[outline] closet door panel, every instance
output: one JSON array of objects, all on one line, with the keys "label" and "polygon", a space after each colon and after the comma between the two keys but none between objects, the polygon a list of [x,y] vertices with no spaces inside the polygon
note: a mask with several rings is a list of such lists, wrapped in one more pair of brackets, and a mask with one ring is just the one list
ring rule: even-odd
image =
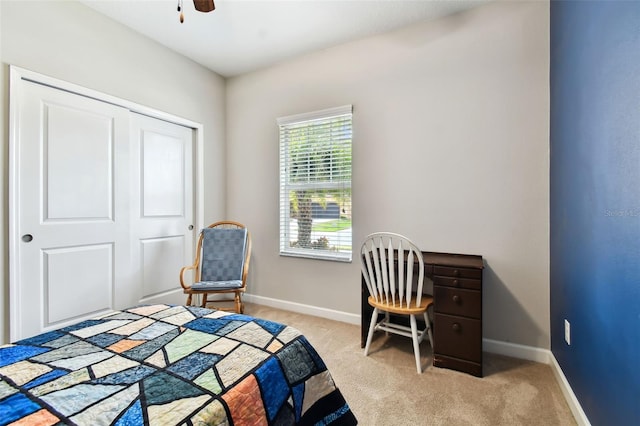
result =
[{"label": "closet door panel", "polygon": [[185,297],[179,284],[178,276],[180,268],[193,262],[194,225],[194,175],[193,171],[194,135],[192,129],[155,118],[133,113],[131,119],[132,199],[140,201],[132,207],[132,223],[131,236],[132,260],[137,282],[141,283],[141,292],[138,298],[139,303],[185,303]]},{"label": "closet door panel", "polygon": [[18,276],[11,286],[12,340],[26,337],[115,309],[120,289],[131,286],[129,241],[127,237],[129,226],[129,184],[128,139],[129,111],[124,108],[30,81],[22,81],[18,114],[18,140],[15,149],[18,194],[12,198],[18,200],[12,211],[18,235],[17,244]]},{"label": "closet door panel", "polygon": [[94,220],[98,219],[113,220],[114,189],[113,185],[114,167],[113,150],[114,152],[114,116],[98,114],[91,111],[80,110],[66,106],[44,104],[44,132],[43,145],[45,205],[46,220]]}]

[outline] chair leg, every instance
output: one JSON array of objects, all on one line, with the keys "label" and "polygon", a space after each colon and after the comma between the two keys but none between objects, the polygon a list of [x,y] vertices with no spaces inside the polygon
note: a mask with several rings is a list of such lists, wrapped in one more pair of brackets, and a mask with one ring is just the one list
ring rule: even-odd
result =
[{"label": "chair leg", "polygon": [[207,300],[208,293],[203,293],[202,296],[202,302],[201,307],[206,308]]},{"label": "chair leg", "polygon": [[417,325],[415,315],[410,315],[410,319],[412,336],[414,352],[416,362],[417,372],[421,375],[422,371],[420,360],[419,339],[418,340]]},{"label": "chair leg", "polygon": [[192,298],[192,294],[188,294],[188,296],[186,302],[186,306],[191,306]]},{"label": "chair leg", "polygon": [[370,345],[377,321],[378,313],[378,309],[374,307],[374,310],[372,314],[366,343],[364,351],[364,355],[367,356],[369,351]]},{"label": "chair leg", "polygon": [[236,292],[235,295],[235,312],[241,314],[242,312],[241,299],[240,292]]}]

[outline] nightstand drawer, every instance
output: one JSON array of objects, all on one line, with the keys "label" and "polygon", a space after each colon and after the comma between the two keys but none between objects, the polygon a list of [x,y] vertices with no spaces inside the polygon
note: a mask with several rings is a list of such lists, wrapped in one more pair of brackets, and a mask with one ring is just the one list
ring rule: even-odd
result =
[{"label": "nightstand drawer", "polygon": [[461,268],[441,266],[434,265],[433,270],[433,274],[437,275],[461,278],[482,279],[482,270],[480,269]]},{"label": "nightstand drawer", "polygon": [[472,290],[467,290],[455,288],[439,286],[434,286],[434,290],[435,312],[453,315],[458,315],[475,319],[481,319],[482,309],[482,300],[480,291]]},{"label": "nightstand drawer", "polygon": [[481,362],[482,356],[482,325],[481,320],[460,317],[443,314],[435,313],[434,320],[434,343],[437,353],[443,355],[470,361]]},{"label": "nightstand drawer", "polygon": [[482,281],[479,279],[459,278],[455,277],[438,276],[434,276],[433,279],[434,285],[446,286],[451,287],[461,288],[475,290],[480,290],[482,286]]}]

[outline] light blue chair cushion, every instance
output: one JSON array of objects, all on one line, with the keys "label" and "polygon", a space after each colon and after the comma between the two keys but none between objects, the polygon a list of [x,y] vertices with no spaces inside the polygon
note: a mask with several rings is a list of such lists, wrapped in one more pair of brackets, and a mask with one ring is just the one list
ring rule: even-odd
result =
[{"label": "light blue chair cushion", "polygon": [[247,235],[247,229],[228,229],[204,228],[203,233],[201,268],[201,281],[192,285],[193,289],[203,290],[208,289],[217,290],[238,288],[242,286],[242,275],[244,266]]},{"label": "light blue chair cushion", "polygon": [[242,287],[242,280],[228,280],[230,281],[206,282],[198,282],[193,284],[192,287],[193,290],[213,290],[236,289]]}]

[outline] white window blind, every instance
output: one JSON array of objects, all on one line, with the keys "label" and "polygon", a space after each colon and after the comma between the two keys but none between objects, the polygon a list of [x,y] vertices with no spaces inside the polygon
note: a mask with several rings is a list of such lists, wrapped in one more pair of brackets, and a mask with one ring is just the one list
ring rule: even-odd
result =
[{"label": "white window blind", "polygon": [[284,255],[343,261],[352,261],[351,197],[352,105],[278,118],[280,147],[280,254]]}]

